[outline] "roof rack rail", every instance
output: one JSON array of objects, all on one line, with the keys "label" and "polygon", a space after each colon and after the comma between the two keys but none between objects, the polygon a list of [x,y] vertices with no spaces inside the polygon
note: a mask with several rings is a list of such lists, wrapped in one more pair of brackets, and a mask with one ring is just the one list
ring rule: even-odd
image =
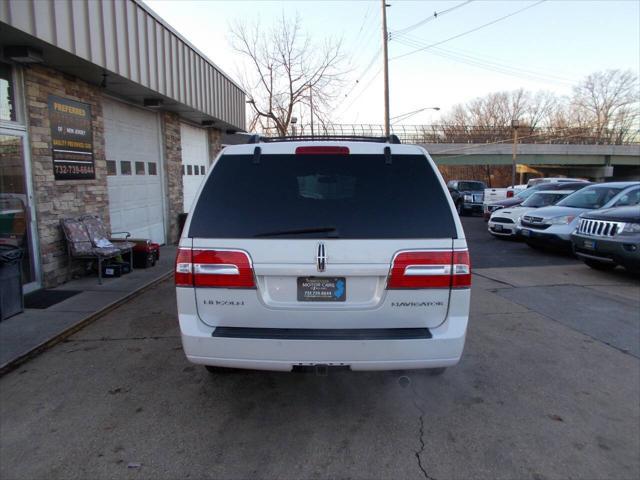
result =
[{"label": "roof rack rail", "polygon": [[257,134],[250,136],[246,143],[252,144],[257,143],[286,142],[307,141],[330,141],[334,140],[345,141],[351,141],[372,142],[383,143],[400,144],[401,142],[397,135],[393,134],[392,135],[379,137],[375,136],[338,135],[307,135],[291,136],[269,137],[264,137]]}]

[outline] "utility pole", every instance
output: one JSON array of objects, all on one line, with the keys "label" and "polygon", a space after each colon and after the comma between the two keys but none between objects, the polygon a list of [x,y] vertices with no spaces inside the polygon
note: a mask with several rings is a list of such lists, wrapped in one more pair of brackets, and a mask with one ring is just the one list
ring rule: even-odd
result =
[{"label": "utility pole", "polygon": [[518,134],[519,122],[517,119],[513,119],[511,123],[512,128],[513,132],[512,158],[512,179],[511,186],[515,188],[516,176],[516,164],[517,152]]},{"label": "utility pole", "polygon": [[309,84],[310,105],[310,111],[311,119],[310,124],[311,132],[311,136],[314,137],[314,120],[313,103],[312,86],[313,85]]},{"label": "utility pole", "polygon": [[383,58],[384,66],[383,64],[384,72],[384,122],[385,136],[390,136],[390,123],[389,100],[389,86],[388,63],[388,36],[387,27],[386,6],[387,8],[386,0],[382,0],[382,11],[383,33]]}]

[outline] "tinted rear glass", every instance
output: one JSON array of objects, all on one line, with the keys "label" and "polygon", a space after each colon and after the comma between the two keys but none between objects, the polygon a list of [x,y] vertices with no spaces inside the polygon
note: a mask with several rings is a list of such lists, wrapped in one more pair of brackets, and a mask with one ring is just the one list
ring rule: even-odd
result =
[{"label": "tinted rear glass", "polygon": [[[447,196],[426,157],[419,155],[394,155],[392,164],[386,164],[383,155],[326,156],[322,155],[261,155],[259,163],[255,164],[251,155],[225,155],[220,158],[206,182],[193,213],[189,233],[189,237],[212,238],[250,238],[267,236],[271,238],[456,238],[456,229]],[[325,229],[321,232],[300,233],[309,229]],[[277,233],[298,230],[295,234]]]},{"label": "tinted rear glass", "polygon": [[479,191],[483,190],[487,187],[484,183],[480,182],[459,182],[458,185],[458,190],[468,190]]}]

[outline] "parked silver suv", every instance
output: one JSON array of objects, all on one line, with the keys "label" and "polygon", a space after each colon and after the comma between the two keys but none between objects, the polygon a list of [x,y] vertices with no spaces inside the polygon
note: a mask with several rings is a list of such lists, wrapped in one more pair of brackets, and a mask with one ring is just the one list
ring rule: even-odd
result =
[{"label": "parked silver suv", "polygon": [[180,240],[175,273],[179,320],[185,354],[190,361],[208,366],[289,371],[298,366],[347,366],[354,370],[433,368],[437,372],[458,362],[463,351],[469,312],[471,274],[467,245],[461,224],[441,175],[424,148],[396,143],[342,139],[315,141],[260,140],[254,144],[228,146],[216,160],[195,201]]},{"label": "parked silver suv", "polygon": [[522,216],[518,226],[519,231],[529,245],[534,247],[541,246],[554,246],[567,249],[571,249],[571,235],[578,226],[579,216],[583,213],[602,208],[610,208],[626,202],[629,195],[633,196],[640,188],[640,182],[608,182],[588,186],[573,193],[562,200],[554,206],[544,207]]}]

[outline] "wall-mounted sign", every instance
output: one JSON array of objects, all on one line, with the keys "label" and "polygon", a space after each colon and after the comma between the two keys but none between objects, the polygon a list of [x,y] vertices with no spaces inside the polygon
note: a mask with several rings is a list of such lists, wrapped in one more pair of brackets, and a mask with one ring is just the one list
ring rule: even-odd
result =
[{"label": "wall-mounted sign", "polygon": [[53,164],[55,180],[82,179],[95,179],[95,169],[93,153],[91,119],[91,110],[90,105],[68,99],[55,96],[49,96],[48,101],[50,122],[51,126]]}]

